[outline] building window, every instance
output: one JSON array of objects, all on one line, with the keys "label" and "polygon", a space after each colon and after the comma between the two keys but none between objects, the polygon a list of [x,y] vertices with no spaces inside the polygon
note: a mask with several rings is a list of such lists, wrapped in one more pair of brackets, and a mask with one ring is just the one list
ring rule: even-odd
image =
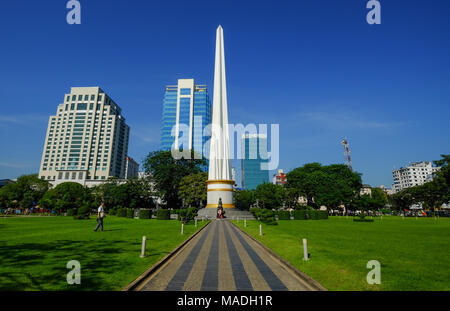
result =
[{"label": "building window", "polygon": [[191,95],[191,89],[189,88],[181,88],[180,91],[180,95]]}]

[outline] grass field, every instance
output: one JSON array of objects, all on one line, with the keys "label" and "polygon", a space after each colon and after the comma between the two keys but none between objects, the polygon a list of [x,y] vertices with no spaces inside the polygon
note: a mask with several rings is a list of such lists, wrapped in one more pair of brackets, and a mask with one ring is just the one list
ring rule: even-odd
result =
[{"label": "grass field", "polygon": [[[330,290],[450,290],[450,218],[440,218],[436,220],[432,218],[404,218],[392,216],[381,219],[377,218],[374,223],[361,223],[353,222],[351,217],[331,217],[327,220],[292,220],[278,221],[278,225],[263,225],[263,236],[259,236],[259,221],[247,221],[247,228],[243,228],[243,220],[236,224],[291,263]],[[369,260],[378,260],[381,265],[381,285],[367,285],[366,277],[369,270],[365,266]],[[310,261],[302,261],[302,238],[307,238]]]},{"label": "grass field", "polygon": [[[105,231],[92,232],[97,222],[92,216],[90,220],[75,220],[71,217],[14,217],[0,218],[0,290],[119,290],[128,284],[196,231],[194,224],[185,225],[184,235],[180,235],[181,223],[176,220],[147,220],[120,218],[110,216],[104,219]],[[81,265],[81,285],[67,285],[66,276],[69,271],[65,266],[69,260],[78,260]],[[147,258],[140,258],[141,243],[143,234],[147,236]],[[206,223],[199,222],[199,228]]]}]

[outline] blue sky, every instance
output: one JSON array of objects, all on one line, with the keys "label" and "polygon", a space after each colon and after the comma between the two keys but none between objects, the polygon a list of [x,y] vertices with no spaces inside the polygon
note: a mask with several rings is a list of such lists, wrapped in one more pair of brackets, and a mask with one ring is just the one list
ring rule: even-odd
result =
[{"label": "blue sky", "polygon": [[381,0],[382,25],[367,25],[366,20],[366,0],[286,1],[128,1],[81,0],[81,25],[67,25],[66,20],[66,0],[41,1],[3,1],[0,8],[0,178],[14,178],[22,174],[38,172],[48,118],[72,86],[99,86],[120,105],[131,129],[129,154],[139,161],[159,146],[162,103],[165,85],[174,84],[178,78],[195,78],[197,83],[212,86],[213,78],[215,32],[219,23],[224,27],[229,113],[231,123],[280,123],[280,167],[286,171],[309,162],[341,163],[345,160],[340,142],[344,136],[349,139],[354,169],[363,174],[363,181],[375,186],[392,184],[392,170],[413,161],[438,159],[441,153],[450,153],[450,25],[448,1],[419,1]]}]

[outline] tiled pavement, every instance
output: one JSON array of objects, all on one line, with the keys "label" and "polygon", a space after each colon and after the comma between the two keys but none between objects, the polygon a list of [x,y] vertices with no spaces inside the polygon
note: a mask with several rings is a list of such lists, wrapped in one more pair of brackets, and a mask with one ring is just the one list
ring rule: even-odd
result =
[{"label": "tiled pavement", "polygon": [[170,291],[241,291],[264,290],[284,291],[289,290],[312,290],[308,283],[284,268],[284,266],[270,255],[259,244],[240,232],[230,222],[223,220],[215,220],[199,234],[192,239],[179,253],[148,281],[141,289],[145,291],[165,290]]}]

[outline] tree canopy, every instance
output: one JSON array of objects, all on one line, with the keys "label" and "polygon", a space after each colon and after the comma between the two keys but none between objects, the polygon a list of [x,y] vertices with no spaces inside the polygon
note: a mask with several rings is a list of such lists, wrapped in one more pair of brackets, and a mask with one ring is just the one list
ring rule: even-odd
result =
[{"label": "tree canopy", "polygon": [[295,169],[287,174],[287,178],[286,187],[297,189],[299,195],[305,196],[308,200],[308,204],[316,208],[324,205],[330,208],[336,208],[342,204],[346,205],[350,205],[355,196],[359,191],[362,185],[361,176],[359,173],[353,172],[345,165],[339,164],[335,164],[324,166],[318,163],[311,163]]},{"label": "tree canopy", "polygon": [[177,208],[181,206],[181,200],[179,196],[179,186],[183,177],[200,173],[206,165],[206,159],[195,159],[193,152],[190,159],[180,158],[182,159],[177,160],[172,157],[171,151],[155,151],[149,153],[143,164],[145,171],[150,177],[158,194],[166,204],[166,207]]}]

